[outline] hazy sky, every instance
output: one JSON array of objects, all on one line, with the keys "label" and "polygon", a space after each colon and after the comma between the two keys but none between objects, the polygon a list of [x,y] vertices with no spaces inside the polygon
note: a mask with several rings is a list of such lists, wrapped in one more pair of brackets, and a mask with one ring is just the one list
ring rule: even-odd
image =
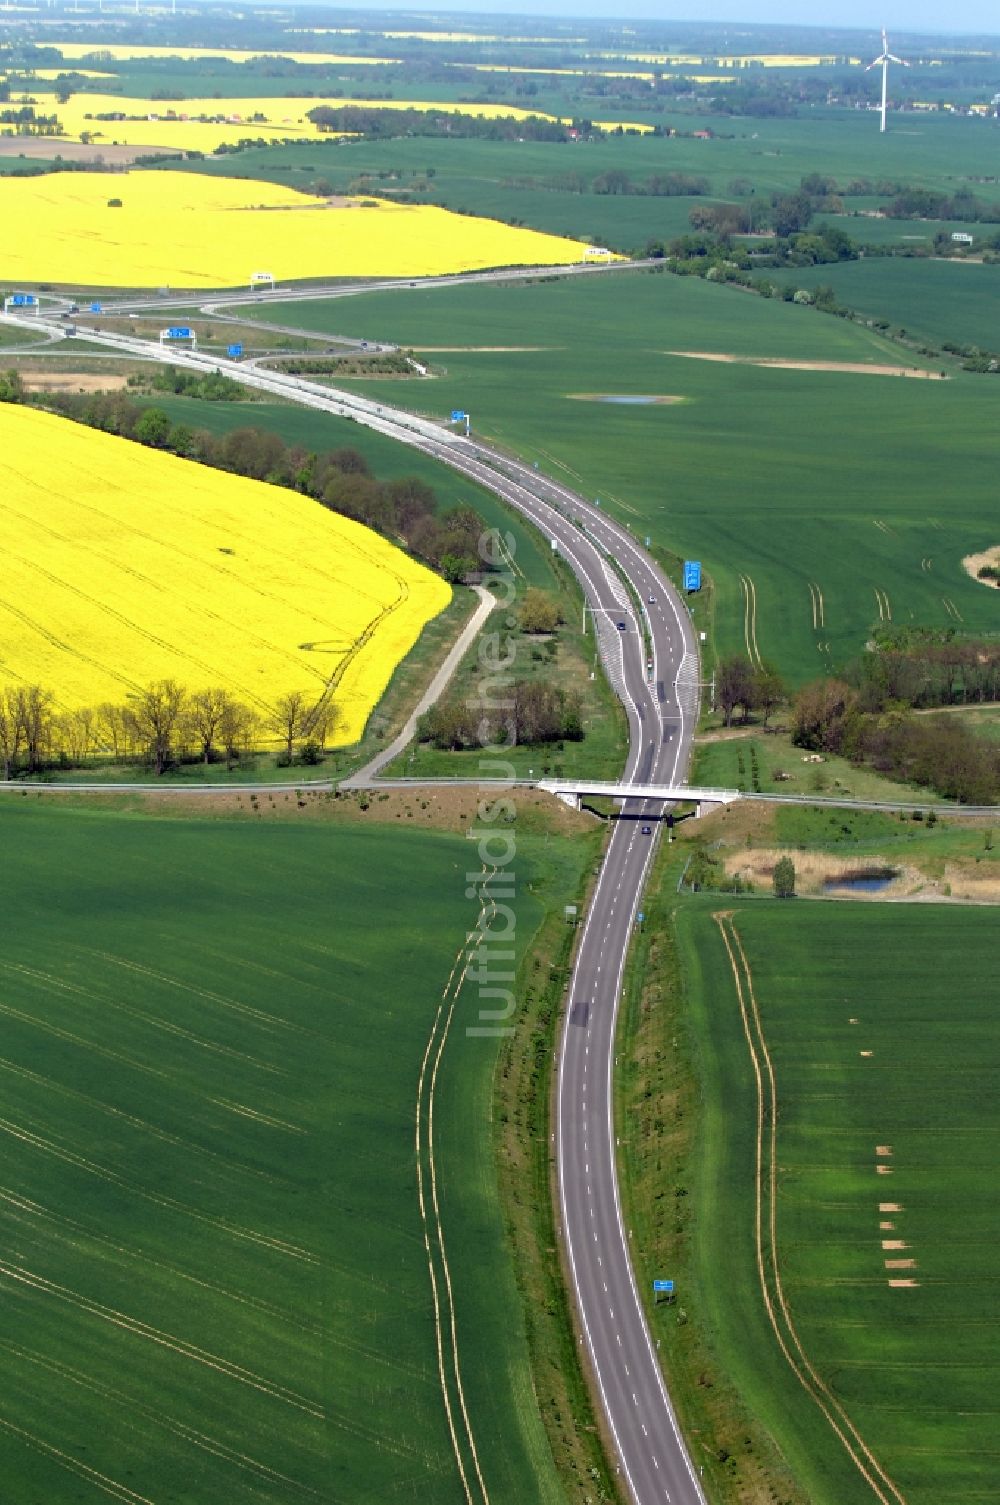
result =
[{"label": "hazy sky", "polygon": [[961,32],[1000,35],[1000,7],[997,0],[928,0],[707,0],[584,0],[473,0],[410,0],[369,0],[372,9],[418,9],[427,14],[434,10],[465,11],[471,14],[510,13],[533,15],[608,17],[622,22],[630,18],[667,21],[721,21],[789,24],[871,30],[876,38],[882,25],[898,31],[955,34]]}]

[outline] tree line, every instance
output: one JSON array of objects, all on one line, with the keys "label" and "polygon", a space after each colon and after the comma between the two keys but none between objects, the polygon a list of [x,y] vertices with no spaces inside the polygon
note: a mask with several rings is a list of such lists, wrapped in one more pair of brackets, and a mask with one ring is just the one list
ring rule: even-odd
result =
[{"label": "tree line", "polygon": [[918,716],[903,703],[880,712],[864,710],[858,691],[842,679],[829,679],[805,687],[795,698],[792,710],[792,738],[798,747],[840,755],[891,777],[927,787],[959,803],[992,804],[1000,787],[1000,748],[977,735],[953,715]]},{"label": "tree line", "polygon": [[456,112],[411,109],[379,108],[377,102],[369,105],[354,104],[337,107],[322,105],[306,112],[307,117],[324,133],[346,133],[369,139],[384,139],[396,137],[438,137],[559,142],[571,140],[571,128],[582,134],[602,134],[590,121],[573,122],[573,128],[540,116],[516,117],[482,117]]},{"label": "tree line", "polygon": [[857,691],[862,709],[881,712],[900,702],[918,708],[974,704],[1000,700],[1000,643],[995,639],[959,636],[953,629],[929,629],[904,626],[879,630],[874,637],[875,650],[864,654],[846,668],[844,678]]},{"label": "tree line", "polygon": [[208,687],[191,691],[171,679],[160,679],[136,690],[122,701],[108,701],[69,710],[59,708],[53,691],[41,685],[0,685],[0,759],[5,780],[50,769],[87,766],[96,756],[127,763],[141,762],[160,775],[180,762],[198,760],[207,765],[224,760],[228,770],[258,751],[263,741],[280,743],[279,765],[320,762],[328,739],[341,722],[337,705],[295,689],[279,696],[266,711],[248,704],[221,687]]},{"label": "tree line", "polygon": [[960,638],[951,632],[905,628],[885,633],[875,647],[847,667],[841,677],[815,681],[800,691],[792,703],[792,737],[797,746],[840,755],[899,779],[932,788],[945,797],[969,804],[990,804],[1000,792],[1000,747],[981,737],[954,715],[919,715],[915,712],[1000,699],[1000,642]]},{"label": "tree line", "polygon": [[745,723],[756,712],[765,726],[779,705],[788,704],[788,723],[793,743],[805,750],[839,756],[893,778],[929,788],[960,803],[989,804],[1000,795],[1000,745],[984,739],[955,716],[923,714],[937,709],[1000,700],[1000,641],[960,637],[951,630],[904,627],[876,632],[874,648],[847,665],[839,675],[815,680],[789,697],[778,673],[768,665],[754,666],[744,655],[732,655],[718,662],[715,679],[715,701],[728,728],[738,712]]},{"label": "tree line", "polygon": [[[479,541],[487,525],[473,508],[463,505],[439,512],[435,491],[418,476],[403,476],[387,482],[377,480],[364,456],[350,445],[319,453],[288,442],[275,433],[249,425],[221,435],[171,419],[161,407],[140,405],[119,391],[82,397],[76,394],[46,394],[42,406],[74,421],[220,470],[277,485],[310,496],[329,509],[371,527],[405,548],[453,583],[484,567],[479,552]],[[0,401],[17,402],[27,400],[17,371],[0,372]]]},{"label": "tree line", "polygon": [[950,195],[926,188],[910,187],[899,193],[884,207],[883,211],[887,218],[902,219],[952,220],[980,223],[1000,223],[1000,201],[988,202],[980,199],[967,189],[960,189]]},{"label": "tree line", "polygon": [[787,693],[783,681],[774,667],[766,663],[759,666],[753,665],[747,657],[736,654],[720,660],[715,674],[715,702],[723,714],[725,726],[731,727],[736,709],[740,710],[745,724],[753,712],[760,712],[765,726],[778,705],[785,701]]},{"label": "tree line", "polygon": [[590,192],[601,195],[666,197],[707,195],[711,190],[709,180],[703,176],[676,171],[652,174],[644,180],[634,180],[629,172],[615,168],[592,176],[582,171],[570,171],[543,177],[528,175],[508,176],[501,181],[504,188],[531,191],[568,192],[581,195]]},{"label": "tree line", "polygon": [[584,736],[581,701],[578,695],[544,679],[521,679],[506,687],[504,705],[495,708],[455,695],[443,699],[424,714],[418,726],[418,738],[440,749],[455,751],[489,746],[535,744],[582,740]]}]

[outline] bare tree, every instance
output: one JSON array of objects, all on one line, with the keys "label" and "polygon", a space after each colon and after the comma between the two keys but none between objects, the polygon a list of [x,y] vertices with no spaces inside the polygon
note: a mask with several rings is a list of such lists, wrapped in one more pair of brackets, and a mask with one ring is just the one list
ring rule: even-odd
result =
[{"label": "bare tree", "polygon": [[84,759],[88,758],[94,749],[96,738],[96,721],[94,712],[91,707],[83,706],[72,713],[72,719],[79,749],[79,755]]},{"label": "bare tree", "polygon": [[224,748],[228,771],[243,756],[252,750],[257,736],[259,725],[256,713],[248,706],[227,696],[221,712],[218,728],[218,735]]},{"label": "bare tree", "polygon": [[0,690],[0,757],[3,761],[5,781],[9,781],[19,758],[24,738],[24,730],[21,701],[18,691],[9,688]]},{"label": "bare tree", "polygon": [[185,720],[189,731],[199,746],[204,764],[210,763],[215,742],[219,735],[222,719],[230,700],[227,690],[217,687],[197,691],[191,696],[186,709]]},{"label": "bare tree", "polygon": [[325,751],[327,740],[343,725],[343,716],[339,707],[331,701],[324,701],[307,717],[303,728],[304,732]]},{"label": "bare tree", "polygon": [[116,760],[125,753],[128,742],[126,711],[122,706],[109,702],[104,702],[97,707],[96,714],[97,721],[96,736],[102,747],[109,749]]},{"label": "bare tree", "polygon": [[764,662],[753,673],[753,700],[755,708],[761,712],[763,725],[767,726],[770,716],[774,710],[786,697],[785,686],[777,670],[770,663]]},{"label": "bare tree", "polygon": [[726,728],[732,725],[733,712],[738,704],[743,708],[743,720],[747,721],[754,697],[754,669],[748,658],[736,653],[720,661],[716,671],[716,701],[723,711]]},{"label": "bare tree", "polygon": [[292,691],[280,697],[275,701],[268,723],[269,727],[277,732],[285,742],[285,756],[288,764],[292,763],[294,744],[304,731],[308,708],[305,694],[300,691]]},{"label": "bare tree", "polygon": [[146,748],[157,775],[161,775],[170,760],[178,725],[186,700],[185,690],[173,680],[165,679],[152,683],[137,695],[130,697],[139,737]]},{"label": "bare tree", "polygon": [[52,729],[52,694],[38,685],[30,685],[16,691],[22,719],[23,736],[28,772],[35,772],[40,767],[44,754],[51,745]]},{"label": "bare tree", "polygon": [[52,723],[54,740],[60,751],[65,752],[73,763],[80,763],[86,759],[93,750],[95,739],[95,715],[90,707],[83,707],[54,718]]}]

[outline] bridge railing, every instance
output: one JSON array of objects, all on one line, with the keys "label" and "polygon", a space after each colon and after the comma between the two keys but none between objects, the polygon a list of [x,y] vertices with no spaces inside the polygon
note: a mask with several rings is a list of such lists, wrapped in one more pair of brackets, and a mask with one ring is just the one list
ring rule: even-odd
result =
[{"label": "bridge railing", "polygon": [[537,788],[556,794],[588,795],[621,798],[642,798],[711,803],[730,803],[745,797],[739,790],[729,788],[663,784],[640,782],[633,783],[591,780],[547,778],[537,781]]}]

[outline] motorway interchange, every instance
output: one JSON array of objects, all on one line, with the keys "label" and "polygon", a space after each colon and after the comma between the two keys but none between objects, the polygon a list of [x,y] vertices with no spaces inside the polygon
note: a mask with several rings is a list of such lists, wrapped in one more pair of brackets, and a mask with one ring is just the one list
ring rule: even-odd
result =
[{"label": "motorway interchange", "polygon": [[[603,1413],[612,1461],[637,1504],[699,1505],[704,1496],[676,1421],[644,1312],[630,1239],[622,1218],[616,1163],[613,1102],[614,1043],[617,1012],[629,943],[657,839],[643,833],[643,815],[662,808],[635,798],[626,802],[607,849],[579,938],[558,1056],[556,1146],[561,1228],[582,1346]],[[436,458],[496,493],[552,540],[577,577],[594,620],[604,668],[628,718],[629,746],[624,783],[675,785],[685,780],[698,708],[699,670],[695,636],[687,609],[666,575],[629,532],[577,494],[471,437],[465,437],[404,411],[290,375],[252,368],[233,361],[87,326],[86,339],[122,354],[195,369],[216,369],[242,383],[315,409],[348,417]],[[64,333],[57,308],[10,320],[57,338]],[[163,298],[106,304],[108,315],[164,309]],[[297,296],[343,296],[372,286],[300,291]],[[241,294],[213,297],[211,311],[252,301]],[[529,274],[477,274],[477,281]],[[598,274],[599,267],[565,269]],[[293,297],[271,294],[287,304]]]}]

